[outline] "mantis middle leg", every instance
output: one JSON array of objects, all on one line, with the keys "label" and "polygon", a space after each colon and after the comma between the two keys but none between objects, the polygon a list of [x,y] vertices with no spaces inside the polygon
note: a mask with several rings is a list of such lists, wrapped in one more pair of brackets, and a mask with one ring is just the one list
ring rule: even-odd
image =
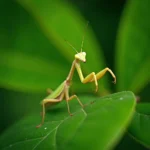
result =
[{"label": "mantis middle leg", "polygon": [[78,95],[75,95],[69,96],[69,93],[68,88],[65,93],[66,101],[69,115],[72,116],[71,112],[70,111],[69,102],[67,102],[75,98],[76,98],[79,103],[83,109],[84,106],[80,100],[77,96]]}]

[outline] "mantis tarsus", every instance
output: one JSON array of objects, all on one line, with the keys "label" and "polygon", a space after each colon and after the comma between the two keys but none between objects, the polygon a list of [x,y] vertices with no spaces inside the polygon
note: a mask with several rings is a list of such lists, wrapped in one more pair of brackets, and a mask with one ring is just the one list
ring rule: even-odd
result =
[{"label": "mantis tarsus", "polygon": [[75,53],[75,58],[73,62],[69,73],[66,79],[62,82],[58,88],[54,91],[49,90],[49,95],[44,99],[43,99],[41,103],[42,107],[42,123],[35,127],[39,128],[44,122],[45,114],[45,105],[49,103],[56,103],[61,102],[64,98],[66,101],[68,110],[68,114],[69,113],[71,117],[73,115],[71,114],[68,101],[72,100],[72,99],[76,98],[81,106],[81,107],[85,107],[84,106],[80,100],[76,95],[69,96],[69,90],[71,83],[72,77],[73,79],[74,70],[76,69],[78,73],[80,79],[82,83],[94,82],[94,83],[96,87],[96,93],[98,89],[98,83],[97,81],[104,76],[107,71],[111,74],[114,79],[114,81],[112,82],[116,83],[116,78],[114,74],[111,70],[112,69],[106,68],[96,74],[95,73],[95,72],[90,73],[90,74],[85,77],[83,75],[82,70],[80,66],[80,62],[86,62],[86,53],[82,51],[83,43],[84,39],[84,35],[83,38],[81,46],[81,50],[79,53],[68,41],[68,43],[77,53],[76,55]]}]

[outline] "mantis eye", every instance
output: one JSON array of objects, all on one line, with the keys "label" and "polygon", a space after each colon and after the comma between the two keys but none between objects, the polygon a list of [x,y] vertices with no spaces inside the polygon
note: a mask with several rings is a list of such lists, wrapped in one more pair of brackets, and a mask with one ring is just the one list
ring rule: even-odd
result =
[{"label": "mantis eye", "polygon": [[84,53],[83,51],[83,55],[86,55],[85,51]]}]

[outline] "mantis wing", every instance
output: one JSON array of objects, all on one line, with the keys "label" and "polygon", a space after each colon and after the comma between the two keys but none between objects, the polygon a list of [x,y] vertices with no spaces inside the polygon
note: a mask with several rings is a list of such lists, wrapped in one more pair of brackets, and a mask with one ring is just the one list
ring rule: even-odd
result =
[{"label": "mantis wing", "polygon": [[54,91],[49,95],[44,99],[48,99],[53,98],[53,99],[58,97],[62,92],[64,88],[65,84],[65,81],[61,83],[60,86],[59,85],[55,91]]}]

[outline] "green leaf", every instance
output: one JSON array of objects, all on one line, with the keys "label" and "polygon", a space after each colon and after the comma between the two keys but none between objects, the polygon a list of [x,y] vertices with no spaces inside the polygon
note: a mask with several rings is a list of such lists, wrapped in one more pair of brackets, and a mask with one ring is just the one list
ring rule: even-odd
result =
[{"label": "green leaf", "polygon": [[[15,150],[22,149],[65,149],[65,150],[69,149],[76,150],[76,149],[107,150],[115,146],[115,145],[121,137],[125,130],[131,118],[134,111],[135,103],[135,98],[132,92],[121,92],[100,98],[96,98],[87,96],[79,97],[84,104],[87,103],[87,105],[83,110],[81,108],[76,100],[70,102],[70,106],[73,116],[71,117],[68,115],[65,101],[55,106],[51,107],[50,111],[46,113],[46,120],[44,124],[41,128],[36,129],[35,127],[40,120],[40,116],[36,116],[30,115],[30,117],[25,118],[4,132],[0,139],[0,149],[11,149]],[[89,103],[94,100],[94,103]]]},{"label": "green leaf", "polygon": [[[62,77],[65,77],[66,73],[65,74],[65,67],[59,64],[46,62],[41,59],[26,55],[22,53],[17,52],[0,51],[0,57],[1,55],[0,64],[0,80],[1,86],[8,88],[11,88],[15,89],[19,91],[40,91],[44,91],[48,88],[55,87],[56,83],[58,86],[62,81]],[[55,81],[54,78],[58,78]],[[64,69],[60,69],[60,68],[64,68]]]},{"label": "green leaf", "polygon": [[149,17],[150,9],[150,2],[149,0],[145,0],[144,2],[140,0],[136,0],[136,1],[129,0],[125,8],[121,22],[118,36],[117,41],[117,59],[116,64],[118,80],[118,90],[131,90],[137,93],[138,92],[149,82],[150,78],[150,73],[147,69],[149,68],[150,64],[150,33],[150,21]]},{"label": "green leaf", "polygon": [[137,109],[134,115],[134,117],[130,126],[129,129],[130,134],[137,140],[141,143],[147,147],[149,147],[150,149],[150,103],[142,103],[144,104],[139,104],[137,105]]},{"label": "green leaf", "polygon": [[40,111],[41,109],[39,106],[39,100],[40,102],[42,98],[46,96],[46,92],[44,89],[43,93],[45,94],[37,93],[28,93],[9,90],[3,89],[1,87],[0,94],[0,119],[1,117],[0,126],[0,133],[9,126],[9,127],[13,124],[18,120],[22,118],[23,116],[28,114],[28,115],[34,112]]},{"label": "green leaf", "polygon": [[0,86],[4,88],[11,89],[19,91],[25,91],[34,92],[32,91],[41,92],[45,92],[46,89],[49,88],[55,89],[65,78],[67,74],[71,64],[69,64],[65,59],[42,33],[37,25],[33,19],[29,15],[19,4],[14,1],[4,2],[0,5],[0,9],[5,15],[1,18],[0,31],[2,33],[0,36],[0,51]]},{"label": "green leaf", "polygon": [[[87,54],[87,61],[85,65],[84,63],[84,69],[83,69],[87,74],[93,71],[97,72],[104,68],[105,66],[104,61],[101,49],[96,39],[92,30],[89,25],[87,29],[86,26],[87,23],[76,9],[70,4],[60,0],[54,0],[56,1],[48,0],[43,1],[37,0],[18,0],[19,3],[31,14],[35,17],[44,33],[49,39],[58,49],[68,61],[72,62],[74,58],[75,51],[70,47],[68,45],[65,41],[66,40],[70,42],[77,50],[78,51],[80,51],[82,38],[84,34],[85,36],[84,46],[83,49]],[[102,79],[103,84],[100,85],[103,87],[108,86],[105,77],[103,81]],[[104,88],[101,89],[104,90]]]}]

